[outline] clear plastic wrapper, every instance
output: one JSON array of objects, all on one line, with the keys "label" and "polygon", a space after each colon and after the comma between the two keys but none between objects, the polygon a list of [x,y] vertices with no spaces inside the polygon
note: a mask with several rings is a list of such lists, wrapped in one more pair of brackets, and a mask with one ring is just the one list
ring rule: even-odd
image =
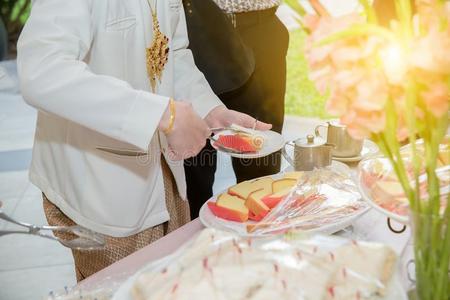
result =
[{"label": "clear plastic wrapper", "polygon": [[[385,211],[391,217],[405,224],[408,220],[409,210],[409,201],[405,195],[401,185],[397,178],[389,159],[381,155],[366,159],[359,164],[359,185],[365,197],[376,207]],[[436,173],[439,179],[441,202],[441,212],[443,213],[448,201],[450,190],[450,138],[448,135],[439,148],[439,152],[437,156],[437,166]],[[425,161],[424,145],[422,140],[418,140],[416,144],[416,150],[419,156],[418,161],[420,165],[419,188],[422,200],[427,199],[427,177],[423,162]],[[407,174],[412,184],[414,181],[414,175],[411,145],[403,146],[400,151],[404,162]]]},{"label": "clear plastic wrapper", "polygon": [[393,250],[381,244],[347,240],[335,237],[319,236],[308,236],[302,233],[290,233],[284,235],[260,238],[240,237],[234,234],[213,229],[205,229],[186,247],[161,263],[148,266],[125,283],[115,295],[113,300],[134,300],[169,299],[173,300],[190,299],[237,299],[296,299],[300,300],[343,299],[404,299],[403,293],[392,284],[396,268],[396,256]]},{"label": "clear plastic wrapper", "polygon": [[333,225],[338,225],[354,216],[358,215],[367,209],[367,205],[362,199],[354,182],[348,173],[335,168],[328,167],[307,172],[301,177],[288,196],[283,200],[266,216],[259,223],[247,225],[247,232],[253,234],[261,235],[262,234],[282,232],[292,228],[307,230],[312,230],[326,227],[333,228]]},{"label": "clear plastic wrapper", "polygon": [[56,291],[50,291],[46,299],[47,300],[110,300],[114,295],[121,285],[133,275],[132,273],[123,273],[121,274],[115,274],[114,276],[110,276],[92,284],[83,284],[78,286],[70,287],[65,287],[60,289]]}]

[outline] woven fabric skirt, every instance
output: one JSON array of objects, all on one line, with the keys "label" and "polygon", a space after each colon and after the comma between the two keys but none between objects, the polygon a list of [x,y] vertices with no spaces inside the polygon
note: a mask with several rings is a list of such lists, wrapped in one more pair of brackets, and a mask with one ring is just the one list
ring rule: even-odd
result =
[{"label": "woven fabric skirt", "polygon": [[[179,195],[173,176],[166,162],[163,158],[161,162],[164,180],[166,204],[170,216],[170,220],[164,223],[148,229],[128,237],[119,238],[106,236],[106,247],[101,250],[88,251],[72,250],[75,265],[76,277],[78,282],[101,270],[115,262],[146,246],[187,223],[190,221],[189,205],[187,201],[183,201]],[[43,194],[43,205],[48,224],[54,226],[71,226],[76,224],[68,217]],[[65,233],[55,232],[54,234],[59,237],[65,239],[73,239],[75,236]]]}]

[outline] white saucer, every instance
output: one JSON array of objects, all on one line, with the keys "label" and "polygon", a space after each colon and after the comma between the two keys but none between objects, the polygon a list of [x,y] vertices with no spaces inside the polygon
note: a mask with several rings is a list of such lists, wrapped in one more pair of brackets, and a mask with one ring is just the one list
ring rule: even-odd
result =
[{"label": "white saucer", "polygon": [[[258,152],[254,153],[232,153],[221,151],[222,150],[213,144],[215,143],[211,143],[212,147],[219,151],[235,158],[250,159],[256,158],[263,157],[278,151],[285,146],[285,141],[282,135],[274,131],[271,130],[267,131],[257,131],[264,139],[264,143],[262,147]],[[215,134],[213,138],[218,138],[218,136],[223,135],[232,134],[235,132],[228,130],[224,130]]]},{"label": "white saucer", "polygon": [[373,141],[365,139],[364,142],[362,150],[360,155],[352,157],[339,157],[333,156],[333,160],[339,161],[342,162],[358,162],[363,159],[371,155],[377,154],[379,152],[379,148],[378,147]]}]

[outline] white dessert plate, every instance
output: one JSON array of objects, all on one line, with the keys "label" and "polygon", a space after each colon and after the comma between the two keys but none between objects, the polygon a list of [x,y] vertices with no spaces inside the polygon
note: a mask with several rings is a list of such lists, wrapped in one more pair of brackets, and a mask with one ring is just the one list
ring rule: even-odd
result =
[{"label": "white dessert plate", "polygon": [[358,175],[358,180],[357,184],[359,189],[359,191],[365,201],[366,201],[376,210],[390,218],[402,224],[407,225],[409,224],[409,217],[407,216],[400,215],[383,208],[374,201],[368,194],[366,190],[363,186],[361,176],[363,175],[361,174]]},{"label": "white dessert plate", "polygon": [[[257,139],[259,134],[261,139],[265,139],[262,148],[258,151],[254,153],[232,153],[223,151],[212,142],[211,144],[216,150],[236,158],[250,159],[262,157],[269,155],[280,150],[285,145],[285,141],[282,135],[274,131],[268,130],[270,131],[257,131]],[[228,135],[235,134],[235,131],[229,130],[224,130],[216,133],[212,138],[216,139],[221,135]]]},{"label": "white dessert plate", "polygon": [[[215,202],[218,195],[215,195],[202,206],[199,214],[199,218],[203,225],[210,228],[214,228],[230,232],[236,233],[241,236],[247,236],[254,237],[261,236],[261,234],[255,233],[248,233],[246,227],[250,224],[255,224],[258,222],[252,221],[248,221],[243,223],[226,220],[216,216],[212,213],[207,204],[210,201]],[[354,221],[365,213],[370,209],[370,205],[366,205],[357,212],[350,215],[344,218],[341,218],[337,221],[324,224],[320,226],[309,229],[305,229],[304,231],[310,233],[332,234],[341,230],[351,225]],[[351,173],[351,169],[346,165],[339,162],[333,161],[332,168],[341,172],[349,174]],[[275,180],[283,178],[284,173],[280,173],[269,177]],[[265,235],[271,235],[277,233],[271,233],[269,234],[262,234]],[[226,192],[226,190],[219,194],[219,195]],[[285,229],[291,228],[288,225]]]},{"label": "white dessert plate", "polygon": [[373,141],[369,140],[365,139],[367,140],[364,140],[363,147],[361,151],[360,155],[352,157],[339,157],[333,156],[333,159],[342,162],[358,162],[366,158],[371,155],[377,154],[379,152],[379,148],[378,147]]},{"label": "white dessert plate", "polygon": [[[385,215],[393,220],[394,220],[405,225],[410,225],[409,214],[409,204],[405,198],[406,203],[401,203],[404,210],[401,214],[388,207],[395,207],[394,204],[398,204],[399,200],[394,197],[387,197],[382,201],[378,200],[371,195],[371,189],[365,183],[365,182],[362,170],[358,173],[357,183],[360,193],[364,200],[368,202],[372,207]],[[440,193],[442,197],[447,197],[450,193],[450,187],[449,183],[450,173],[450,164],[436,169],[436,173],[440,181],[444,185],[440,187]],[[391,166],[387,159],[383,157],[375,158],[365,161],[360,164],[360,167],[365,168],[364,163],[369,164],[374,160],[379,159],[377,160],[387,162],[383,165],[387,168]],[[426,177],[422,176],[418,178],[422,178],[424,181]],[[383,206],[382,203],[386,204],[390,204],[387,206]],[[442,208],[442,214],[445,209]],[[442,204],[446,202],[441,202]]]}]

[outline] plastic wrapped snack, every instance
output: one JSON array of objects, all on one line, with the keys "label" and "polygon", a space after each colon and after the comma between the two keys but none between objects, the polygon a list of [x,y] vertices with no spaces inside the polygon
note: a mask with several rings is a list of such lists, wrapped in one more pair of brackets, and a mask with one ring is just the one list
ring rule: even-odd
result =
[{"label": "plastic wrapped snack", "polygon": [[115,296],[114,300],[191,299],[206,299],[210,300],[221,299],[283,299],[287,300],[296,299],[302,300],[378,299],[402,299],[401,293],[391,287],[396,263],[396,255],[391,249],[381,244],[351,241],[340,238],[320,236],[309,237],[290,234],[282,236],[259,239],[241,238],[231,233],[206,228],[189,247],[180,252],[166,264],[143,272],[132,279],[127,290],[123,290]]},{"label": "plastic wrapped snack", "polygon": [[307,172],[286,172],[242,182],[230,187],[225,191],[209,200],[200,211],[200,220],[205,226],[229,231],[244,236],[250,236],[273,235],[294,228],[310,232],[331,234],[349,226],[357,218],[367,211],[369,206],[362,198],[353,180],[350,176],[351,170],[345,166],[332,166]]},{"label": "plastic wrapped snack", "polygon": [[311,230],[328,226],[337,225],[341,222],[349,219],[353,215],[358,215],[368,207],[362,199],[354,182],[349,175],[339,170],[332,168],[323,168],[307,172],[302,176],[286,198],[285,198],[259,222],[247,225],[247,233],[260,234],[272,233],[286,230],[292,228],[307,230]]}]

